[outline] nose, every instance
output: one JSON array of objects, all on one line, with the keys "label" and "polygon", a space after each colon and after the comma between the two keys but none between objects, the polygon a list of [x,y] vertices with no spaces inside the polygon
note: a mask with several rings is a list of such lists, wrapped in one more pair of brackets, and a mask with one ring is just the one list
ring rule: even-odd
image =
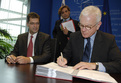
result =
[{"label": "nose", "polygon": [[81,28],[82,31],[86,31],[86,27],[85,26]]},{"label": "nose", "polygon": [[34,27],[36,27],[36,23],[34,23]]},{"label": "nose", "polygon": [[38,23],[34,23],[34,26],[38,26],[39,24]]}]

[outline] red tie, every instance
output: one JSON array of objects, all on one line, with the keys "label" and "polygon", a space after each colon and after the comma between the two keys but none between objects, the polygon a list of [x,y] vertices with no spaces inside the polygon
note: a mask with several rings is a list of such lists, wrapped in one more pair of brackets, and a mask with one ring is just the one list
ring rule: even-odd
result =
[{"label": "red tie", "polygon": [[33,49],[33,44],[32,40],[33,36],[31,36],[31,37],[27,51],[27,57],[32,57]]}]

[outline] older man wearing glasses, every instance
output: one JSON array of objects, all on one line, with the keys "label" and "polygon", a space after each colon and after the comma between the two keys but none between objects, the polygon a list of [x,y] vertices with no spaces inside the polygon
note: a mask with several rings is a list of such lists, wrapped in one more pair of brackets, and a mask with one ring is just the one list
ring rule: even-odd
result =
[{"label": "older man wearing glasses", "polygon": [[71,34],[70,39],[66,47],[63,52],[63,56],[64,58],[62,60],[62,56],[58,57],[57,61],[58,65],[63,66],[70,65],[75,67],[72,68],[77,69],[83,69],[96,70],[104,72],[113,73],[121,73],[121,56],[120,51],[116,44],[115,38],[113,35],[99,31],[99,29],[102,23],[101,22],[101,12],[99,8],[95,6],[86,6],[82,11],[79,18],[80,19],[80,23],[79,23],[81,31],[76,32]]}]

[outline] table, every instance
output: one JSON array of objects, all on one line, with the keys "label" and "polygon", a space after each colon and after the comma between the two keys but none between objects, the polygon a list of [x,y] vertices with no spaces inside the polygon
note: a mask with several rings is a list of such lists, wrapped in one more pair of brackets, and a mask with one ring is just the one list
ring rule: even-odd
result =
[{"label": "table", "polygon": [[[41,77],[35,76],[36,65],[39,65],[37,64],[27,64],[23,65],[17,64],[9,64],[5,63],[5,60],[4,59],[0,59],[0,83],[92,83],[91,81],[75,78],[73,78],[73,81],[67,81],[54,79]],[[111,74],[111,76],[115,78],[119,83],[121,83],[121,74]]]}]

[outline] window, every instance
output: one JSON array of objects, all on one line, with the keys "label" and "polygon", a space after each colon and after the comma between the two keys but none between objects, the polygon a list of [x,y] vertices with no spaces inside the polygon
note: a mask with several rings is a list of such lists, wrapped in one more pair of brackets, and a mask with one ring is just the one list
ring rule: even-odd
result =
[{"label": "window", "polygon": [[[12,37],[13,39],[13,41],[7,40],[6,41],[11,44],[14,45],[17,39],[17,36],[22,33],[25,33],[27,31],[26,24],[26,17],[29,10],[27,10],[31,8],[29,8],[30,2],[30,0],[0,0],[0,28],[2,29],[6,29]],[[3,40],[5,40],[4,37]]]}]

